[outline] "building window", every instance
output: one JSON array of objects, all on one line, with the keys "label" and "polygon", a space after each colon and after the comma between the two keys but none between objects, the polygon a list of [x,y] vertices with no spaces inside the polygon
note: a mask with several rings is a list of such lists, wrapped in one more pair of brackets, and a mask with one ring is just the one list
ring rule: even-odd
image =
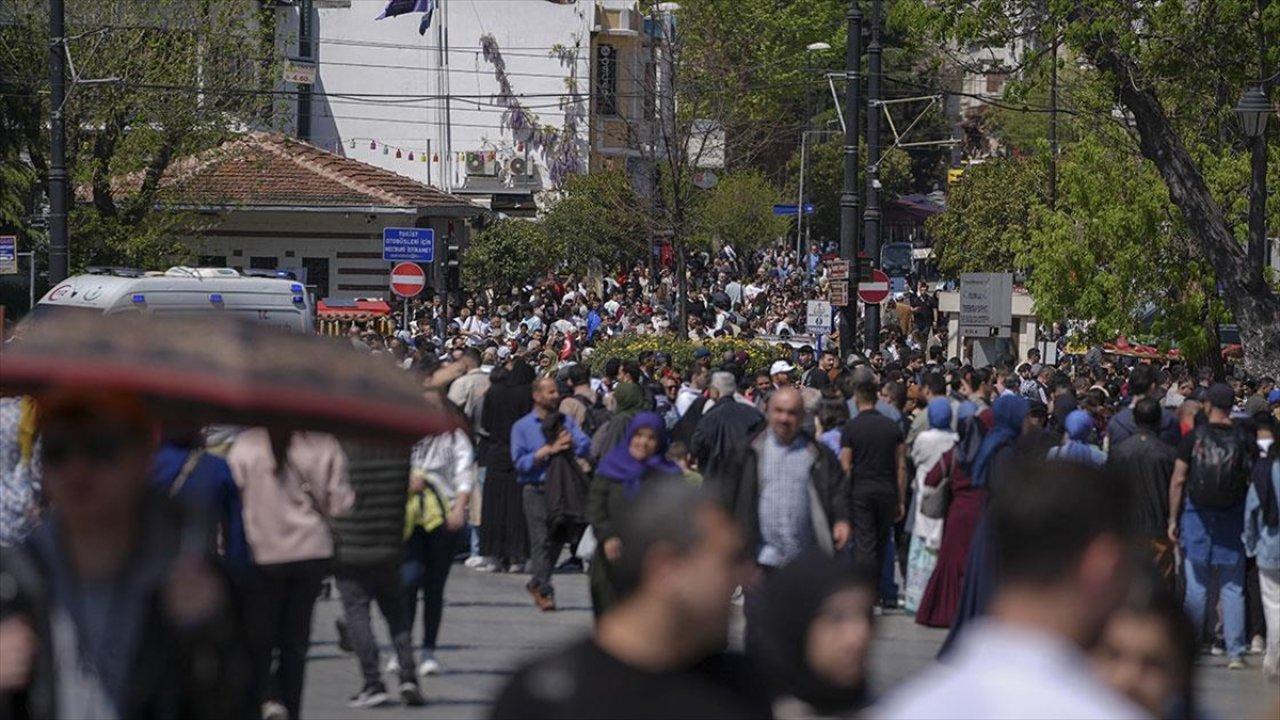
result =
[{"label": "building window", "polygon": [[198,259],[198,267],[212,267],[219,268],[224,267],[227,265],[225,256],[200,255]]},{"label": "building window", "polygon": [[613,45],[602,44],[597,47],[596,68],[596,101],[599,114],[604,115],[618,115],[617,100],[617,50]]},{"label": "building window", "polygon": [[252,256],[250,259],[250,269],[258,269],[275,270],[278,264],[276,257],[270,257]]},{"label": "building window", "polygon": [[1007,76],[1003,73],[986,73],[986,94],[997,94],[1001,92]]}]

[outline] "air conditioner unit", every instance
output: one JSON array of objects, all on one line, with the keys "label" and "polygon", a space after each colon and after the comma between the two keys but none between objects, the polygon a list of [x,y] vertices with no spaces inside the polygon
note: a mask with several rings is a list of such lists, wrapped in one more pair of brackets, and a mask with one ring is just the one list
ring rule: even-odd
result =
[{"label": "air conditioner unit", "polygon": [[497,175],[497,162],[489,159],[491,155],[490,153],[481,151],[482,152],[470,152],[466,153],[466,171],[468,175],[493,176]]},{"label": "air conditioner unit", "polygon": [[529,163],[525,158],[519,157],[515,157],[510,160],[507,169],[512,176],[525,177],[529,174]]}]

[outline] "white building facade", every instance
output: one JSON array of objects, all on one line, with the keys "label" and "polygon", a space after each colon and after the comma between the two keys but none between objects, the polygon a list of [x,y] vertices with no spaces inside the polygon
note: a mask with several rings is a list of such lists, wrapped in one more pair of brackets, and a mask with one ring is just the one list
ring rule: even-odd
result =
[{"label": "white building facade", "polygon": [[[326,149],[474,199],[497,210],[530,210],[533,193],[553,187],[553,180],[569,172],[585,172],[590,164],[593,38],[607,12],[635,12],[636,3],[619,0],[439,0],[426,35],[419,35],[420,12],[378,20],[387,0],[296,0],[277,9],[277,48],[283,56],[315,68],[309,110],[287,93],[276,116],[276,127]],[[306,92],[306,86],[285,81],[283,90]]]}]

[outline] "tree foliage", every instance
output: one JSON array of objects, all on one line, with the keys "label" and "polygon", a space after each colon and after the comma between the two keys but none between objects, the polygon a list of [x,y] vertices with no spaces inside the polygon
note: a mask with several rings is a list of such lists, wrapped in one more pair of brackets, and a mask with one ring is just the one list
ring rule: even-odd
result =
[{"label": "tree foliage", "polygon": [[692,245],[702,248],[717,248],[730,243],[740,252],[753,250],[771,243],[786,233],[790,223],[788,218],[773,215],[773,205],[783,201],[780,193],[759,170],[740,170],[721,176],[715,186],[703,192],[695,206],[694,213],[696,220],[691,237]]},{"label": "tree foliage", "polygon": [[570,269],[581,271],[594,259],[606,268],[644,256],[648,236],[644,221],[646,214],[630,182],[622,171],[602,170],[590,175],[570,175],[560,195],[545,212],[541,223],[550,242],[556,249],[556,257],[561,258]]},{"label": "tree foliage", "polygon": [[529,220],[512,218],[494,222],[472,237],[462,259],[462,278],[464,286],[473,291],[488,287],[507,288],[522,286],[556,265],[557,254],[543,224]]},{"label": "tree foliage", "polygon": [[[68,4],[68,49],[76,77],[96,83],[69,82],[65,107],[68,167],[78,206],[71,212],[72,265],[129,263],[155,268],[184,254],[171,237],[199,231],[187,217],[156,212],[158,186],[175,159],[211,146],[234,131],[270,117],[271,103],[253,89],[274,87],[273,11],[244,0],[113,0]],[[11,184],[7,175],[0,205],[11,204],[14,194],[33,194],[48,181],[48,4],[42,0],[10,0],[5,6],[9,22],[0,26],[0,91],[7,96],[0,104],[0,126],[32,167],[28,185]],[[126,186],[111,180],[129,173],[140,173],[141,182]]]},{"label": "tree foliage", "polygon": [[[1126,0],[911,0],[903,13],[923,38],[969,47],[998,47],[1019,40],[1031,41],[1025,62],[1029,69],[1052,60],[1042,49],[1055,37],[1065,45],[1061,65],[1074,58],[1081,72],[1064,73],[1065,108],[1081,132],[1124,158],[1104,158],[1087,145],[1078,153],[1095,168],[1104,159],[1108,167],[1128,168],[1133,174],[1110,174],[1121,193],[1103,184],[1094,187],[1101,197],[1077,211],[1093,214],[1082,219],[1060,218],[1043,226],[1067,247],[1054,247],[1059,252],[1080,251],[1067,240],[1095,242],[1112,235],[1086,223],[1105,217],[1119,231],[1123,220],[1141,225],[1143,234],[1133,239],[1146,245],[1149,258],[1179,257],[1178,243],[1190,238],[1195,249],[1182,254],[1202,262],[1211,274],[1200,287],[1222,287],[1221,299],[1239,324],[1249,369],[1260,374],[1280,372],[1280,298],[1258,268],[1249,263],[1244,249],[1247,176],[1240,158],[1247,145],[1232,109],[1246,86],[1280,61],[1280,46],[1271,43],[1260,60],[1257,37],[1280,34],[1280,4],[1270,3],[1263,14],[1256,0],[1227,0],[1211,3],[1137,3]],[[1098,263],[1091,272],[1141,283],[1152,276],[1128,262],[1124,252],[1114,247],[1111,253],[1085,254]],[[1147,214],[1124,207],[1120,198],[1147,204],[1167,195],[1168,224],[1151,231]],[[1203,304],[1199,319],[1203,324],[1212,320],[1214,300]],[[1110,301],[1120,304],[1135,296],[1116,287]],[[1176,299],[1169,316],[1183,315],[1188,302]],[[1096,307],[1087,295],[1078,295],[1081,312]],[[1160,183],[1147,191],[1131,184],[1157,179]],[[1275,146],[1275,123],[1268,130],[1268,144]],[[1181,275],[1164,285],[1173,293]],[[1078,150],[1064,147],[1064,163]]]},{"label": "tree foliage", "polygon": [[[806,153],[804,181],[804,194],[815,207],[814,215],[809,218],[811,236],[816,240],[838,240],[840,231],[840,197],[843,192],[843,174],[844,152],[842,139],[809,145]],[[903,149],[891,149],[885,153],[880,166],[881,196],[884,203],[913,190],[912,158]],[[795,203],[799,193],[800,153],[795,153],[788,164],[788,174],[792,179],[785,191],[786,202]],[[865,145],[860,145],[860,165],[866,168],[867,150]],[[858,189],[865,208],[865,182]]]}]

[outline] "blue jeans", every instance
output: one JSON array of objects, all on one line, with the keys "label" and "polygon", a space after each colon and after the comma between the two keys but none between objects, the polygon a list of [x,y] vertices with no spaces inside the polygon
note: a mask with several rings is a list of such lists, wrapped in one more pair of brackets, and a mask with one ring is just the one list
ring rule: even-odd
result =
[{"label": "blue jeans", "polygon": [[1220,599],[1223,619],[1227,657],[1240,659],[1245,653],[1245,610],[1243,589],[1245,574],[1245,565],[1242,558],[1238,563],[1226,565],[1197,562],[1188,559],[1183,562],[1186,582],[1185,607],[1197,632],[1201,632],[1204,626],[1207,609],[1213,605],[1215,599]]}]

